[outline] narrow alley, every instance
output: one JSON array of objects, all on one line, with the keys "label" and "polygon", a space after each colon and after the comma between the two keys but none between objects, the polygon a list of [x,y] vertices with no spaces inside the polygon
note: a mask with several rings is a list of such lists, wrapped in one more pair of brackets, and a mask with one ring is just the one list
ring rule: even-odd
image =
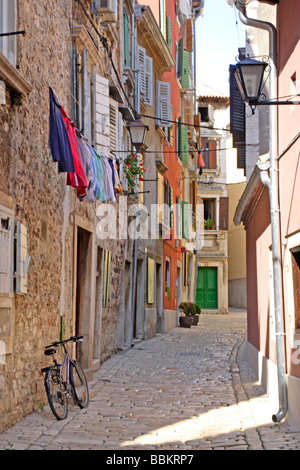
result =
[{"label": "narrow alley", "polygon": [[113,356],[100,367],[90,385],[91,399],[89,407],[83,411],[71,406],[67,420],[57,422],[46,405],[0,435],[0,449],[25,450],[94,450],[117,451],[126,451],[126,455],[130,456],[130,451],[150,450],[155,451],[183,452],[205,450],[291,450],[300,449],[300,432],[285,422],[273,425],[271,415],[278,410],[271,409],[263,389],[256,384],[255,378],[245,360],[246,328],[246,312],[232,309],[229,315],[201,314],[199,324],[190,328],[176,328],[152,339],[138,343],[132,348]]}]

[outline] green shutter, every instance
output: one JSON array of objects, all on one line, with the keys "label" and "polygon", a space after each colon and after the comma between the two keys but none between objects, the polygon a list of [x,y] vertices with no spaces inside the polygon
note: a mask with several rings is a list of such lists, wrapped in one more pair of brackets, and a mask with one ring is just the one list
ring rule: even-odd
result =
[{"label": "green shutter", "polygon": [[188,130],[186,126],[184,125],[180,125],[180,153],[181,159],[183,164],[187,165],[188,163]]},{"label": "green shutter", "polygon": [[184,201],[182,201],[182,238],[185,239],[189,240],[190,236],[190,220],[189,207],[189,203]]},{"label": "green shutter", "polygon": [[181,38],[178,43],[177,60],[177,76],[178,78],[182,77],[183,73],[183,61],[184,43],[184,38]]},{"label": "green shutter", "polygon": [[172,54],[172,26],[170,17],[167,16],[166,20],[167,36],[167,43],[170,51]]},{"label": "green shutter", "polygon": [[182,61],[183,65],[182,68],[181,83],[182,87],[187,88],[189,88],[189,52],[185,50],[183,50],[183,54]]}]

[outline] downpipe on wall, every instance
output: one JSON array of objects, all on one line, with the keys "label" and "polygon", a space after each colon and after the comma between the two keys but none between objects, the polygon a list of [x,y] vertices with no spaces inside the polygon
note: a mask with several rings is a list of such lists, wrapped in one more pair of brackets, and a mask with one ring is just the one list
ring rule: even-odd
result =
[{"label": "downpipe on wall", "polygon": [[[282,283],[281,260],[281,242],[278,193],[279,185],[278,181],[277,154],[277,106],[270,106],[269,114],[270,142],[270,167],[269,172],[262,170],[260,174],[262,183],[268,187],[269,191],[270,207],[272,242],[274,297],[276,340],[277,368],[278,381],[279,411],[271,417],[274,422],[279,422],[286,416],[288,409],[287,387],[285,357],[285,336],[283,320],[283,302]],[[239,12],[240,19],[245,25],[265,30],[269,33],[270,41],[270,97],[277,97],[277,31],[273,23],[247,17],[246,6],[250,0],[234,0],[235,5]]]}]

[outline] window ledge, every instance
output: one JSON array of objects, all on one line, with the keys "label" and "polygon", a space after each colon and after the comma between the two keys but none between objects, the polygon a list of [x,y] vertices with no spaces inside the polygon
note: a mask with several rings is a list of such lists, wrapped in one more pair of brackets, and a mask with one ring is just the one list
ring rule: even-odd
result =
[{"label": "window ledge", "polygon": [[22,76],[18,71],[8,60],[0,51],[0,78],[8,85],[20,94],[25,95],[29,94],[32,90],[31,86]]}]

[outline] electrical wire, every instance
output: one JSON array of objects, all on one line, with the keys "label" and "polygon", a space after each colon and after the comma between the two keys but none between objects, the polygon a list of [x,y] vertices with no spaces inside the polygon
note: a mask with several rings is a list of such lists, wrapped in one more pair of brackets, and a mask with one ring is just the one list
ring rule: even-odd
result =
[{"label": "electrical wire", "polygon": [[[180,122],[173,120],[162,119],[155,116],[145,115],[146,114],[141,114],[141,117],[144,117],[157,120],[160,120],[160,122],[164,122],[173,123],[177,125],[183,125],[188,127],[201,128],[208,130],[214,130],[225,131],[230,132],[230,129],[222,128],[208,127],[203,125],[199,125],[182,122]],[[163,127],[165,126],[160,126]]]}]

